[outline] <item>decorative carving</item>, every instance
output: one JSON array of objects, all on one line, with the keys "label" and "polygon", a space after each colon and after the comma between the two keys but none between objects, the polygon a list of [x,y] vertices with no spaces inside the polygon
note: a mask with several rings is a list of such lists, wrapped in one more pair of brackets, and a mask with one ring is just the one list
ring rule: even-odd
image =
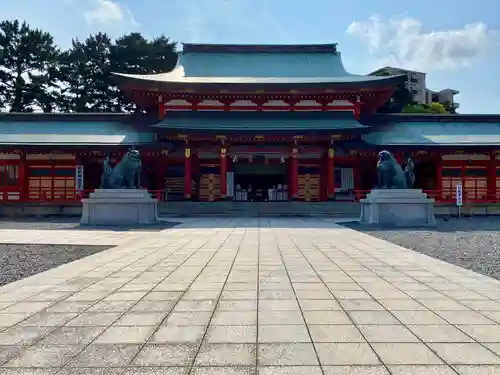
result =
[{"label": "decorative carving", "polygon": [[130,189],[137,189],[141,188],[140,181],[140,176],[142,169],[142,164],[139,151],[132,147],[124,156],[120,162],[113,168],[111,168],[109,155],[104,161],[103,172],[101,179],[101,189],[121,189],[125,188]]},{"label": "decorative carving", "polygon": [[388,189],[405,189],[410,188],[413,186],[415,179],[414,168],[414,164],[411,158],[408,159],[406,167],[404,171],[395,158],[389,151],[385,150],[378,153],[377,172],[377,188]]}]

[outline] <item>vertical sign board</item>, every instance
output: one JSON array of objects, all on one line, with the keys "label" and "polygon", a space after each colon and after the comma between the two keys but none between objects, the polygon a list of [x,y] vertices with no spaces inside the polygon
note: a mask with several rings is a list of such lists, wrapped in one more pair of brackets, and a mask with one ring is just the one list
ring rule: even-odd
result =
[{"label": "vertical sign board", "polygon": [[81,192],[83,190],[84,186],[84,166],[82,165],[77,165],[75,171],[75,185],[77,192]]},{"label": "vertical sign board", "polygon": [[227,172],[226,176],[227,186],[226,190],[228,198],[229,197],[233,197],[234,195],[234,172]]},{"label": "vertical sign board", "polygon": [[459,207],[461,207],[463,202],[462,185],[461,184],[457,184],[456,187],[456,205]]}]

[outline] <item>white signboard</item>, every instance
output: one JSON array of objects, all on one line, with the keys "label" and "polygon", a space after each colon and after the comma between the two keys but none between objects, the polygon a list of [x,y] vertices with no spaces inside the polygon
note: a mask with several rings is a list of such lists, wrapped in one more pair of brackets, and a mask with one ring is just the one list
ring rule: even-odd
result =
[{"label": "white signboard", "polygon": [[459,183],[456,187],[456,205],[460,207],[461,206],[462,206],[463,199],[462,190],[462,185],[460,184]]},{"label": "white signboard", "polygon": [[75,171],[75,186],[77,191],[82,191],[84,187],[84,166],[82,165],[77,165]]},{"label": "white signboard", "polygon": [[234,172],[227,172],[226,176],[227,186],[227,196],[229,197],[233,197],[234,195]]}]

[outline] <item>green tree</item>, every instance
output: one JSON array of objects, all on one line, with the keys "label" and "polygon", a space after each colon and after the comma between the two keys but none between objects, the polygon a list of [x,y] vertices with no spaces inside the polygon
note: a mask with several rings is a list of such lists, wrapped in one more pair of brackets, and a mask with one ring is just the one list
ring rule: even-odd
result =
[{"label": "green tree", "polygon": [[451,114],[457,114],[456,109],[452,102],[448,101],[447,101],[443,104],[446,111]]},{"label": "green tree", "polygon": [[[410,105],[414,103],[414,98],[412,92],[408,88],[405,81],[397,86],[393,94],[386,102],[378,111],[380,113],[398,113],[402,112],[406,105]],[[392,74],[386,72],[381,72],[376,75],[381,76],[388,76]]]},{"label": "green tree", "polygon": [[[163,36],[156,38],[151,41],[147,40],[139,33],[132,33],[123,36],[117,39],[112,47],[111,62],[113,72],[132,74],[153,74],[171,71],[175,66],[177,61],[176,44],[169,39]],[[126,98],[122,92],[115,86],[113,90],[119,104],[121,110],[127,112],[140,110],[131,100],[131,98]]]},{"label": "green tree", "polygon": [[116,111],[119,107],[115,97],[112,94],[112,85],[110,81],[111,63],[111,52],[112,42],[110,37],[104,32],[89,36],[84,42],[74,38],[71,48],[63,53],[60,60],[61,81],[63,82],[63,96],[61,104],[65,111],[74,112],[109,112]]},{"label": "green tree", "polygon": [[443,104],[436,102],[432,102],[430,106],[425,104],[416,104],[408,105],[404,107],[402,112],[405,113],[413,113],[417,114],[417,113],[440,114],[446,114],[448,113],[443,105]]},{"label": "green tree", "polygon": [[54,110],[59,92],[57,81],[58,71],[58,60],[59,52],[51,35],[38,29],[31,29],[26,22],[21,23],[17,20],[0,22],[0,108],[15,112],[29,112],[39,107],[45,112],[50,112]]}]

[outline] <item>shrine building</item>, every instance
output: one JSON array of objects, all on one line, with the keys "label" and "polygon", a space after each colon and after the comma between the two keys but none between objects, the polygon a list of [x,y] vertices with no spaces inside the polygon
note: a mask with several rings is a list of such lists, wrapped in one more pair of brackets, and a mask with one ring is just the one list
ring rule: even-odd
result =
[{"label": "shrine building", "polygon": [[379,114],[375,113],[392,95],[405,76],[374,76],[350,74],[345,70],[337,44],[313,45],[236,45],[184,44],[176,68],[168,73],[148,75],[115,74],[116,81],[127,96],[145,110],[145,114],[110,114],[86,113],[66,114],[0,113],[0,205],[29,205],[78,206],[81,198],[99,187],[104,157],[110,156],[113,166],[132,145],[140,150],[143,162],[142,184],[164,203],[192,201],[202,202],[239,201],[357,202],[375,185],[377,154],[382,149],[390,150],[403,165],[409,156],[415,161],[416,187],[423,189],[439,203],[451,203],[455,200],[456,184],[462,184],[465,203],[494,203],[500,199],[500,168],[498,147],[500,143],[500,115],[461,115]]}]

